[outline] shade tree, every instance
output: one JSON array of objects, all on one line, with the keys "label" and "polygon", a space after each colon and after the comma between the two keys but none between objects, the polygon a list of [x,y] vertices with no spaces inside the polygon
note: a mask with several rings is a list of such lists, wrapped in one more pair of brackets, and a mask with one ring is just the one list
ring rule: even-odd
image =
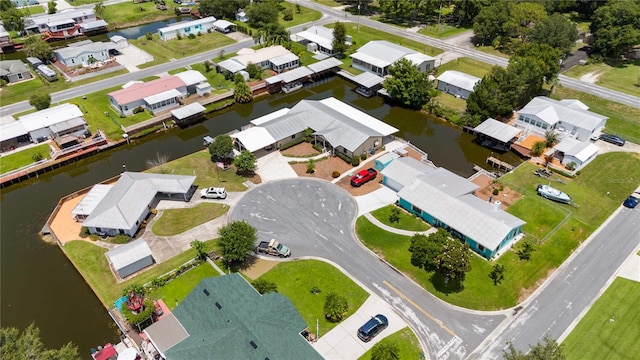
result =
[{"label": "shade tree", "polygon": [[384,80],[383,86],[391,97],[403,105],[416,109],[422,108],[430,99],[430,91],[433,87],[433,83],[428,79],[428,75],[422,72],[409,60],[403,58],[389,67],[389,77]]}]

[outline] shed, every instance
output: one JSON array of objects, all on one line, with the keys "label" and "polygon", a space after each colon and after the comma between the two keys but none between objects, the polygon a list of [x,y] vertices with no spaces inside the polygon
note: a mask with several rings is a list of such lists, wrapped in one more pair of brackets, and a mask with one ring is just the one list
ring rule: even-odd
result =
[{"label": "shed", "polygon": [[170,111],[174,119],[179,126],[189,125],[202,119],[205,109],[206,108],[199,103],[195,102],[177,109]]},{"label": "shed", "polygon": [[143,269],[154,264],[155,261],[151,251],[145,240],[141,238],[126,244],[118,247],[107,252],[106,255],[110,263],[112,270],[122,279]]},{"label": "shed", "polygon": [[43,64],[43,63],[39,58],[35,57],[27,57],[26,60],[29,65],[35,70],[39,65]]},{"label": "shed", "polygon": [[233,23],[226,20],[220,19],[218,20],[217,20],[213,23],[213,27],[218,31],[223,33],[227,33],[235,31],[236,24]]},{"label": "shed", "polygon": [[208,94],[211,94],[212,90],[212,88],[210,84],[206,82],[202,82],[204,83],[196,84],[195,87],[197,95],[202,96],[204,96]]},{"label": "shed", "polygon": [[381,171],[383,169],[390,163],[395,159],[399,158],[401,156],[397,154],[398,153],[390,152],[377,158],[374,163],[374,167],[377,171]]},{"label": "shed", "polygon": [[128,44],[128,40],[124,37],[119,35],[115,35],[109,38],[114,45],[114,48],[117,49],[121,49],[126,47],[130,44]]}]

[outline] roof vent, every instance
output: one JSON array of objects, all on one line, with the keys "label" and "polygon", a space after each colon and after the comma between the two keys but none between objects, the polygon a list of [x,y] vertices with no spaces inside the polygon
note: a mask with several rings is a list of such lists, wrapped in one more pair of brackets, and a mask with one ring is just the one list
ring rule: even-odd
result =
[{"label": "roof vent", "polygon": [[215,302],[215,306],[220,310],[222,307],[218,302]]},{"label": "roof vent", "polygon": [[207,289],[204,289],[203,291],[206,296],[209,296],[210,294]]},{"label": "roof vent", "polygon": [[252,340],[251,342],[250,340],[250,345],[255,349],[257,349],[257,344]]}]

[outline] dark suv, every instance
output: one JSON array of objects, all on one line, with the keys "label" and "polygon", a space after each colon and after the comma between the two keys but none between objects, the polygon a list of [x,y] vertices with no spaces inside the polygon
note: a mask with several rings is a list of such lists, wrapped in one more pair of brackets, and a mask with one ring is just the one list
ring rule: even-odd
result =
[{"label": "dark suv", "polygon": [[378,314],[372,318],[359,328],[357,334],[360,339],[365,342],[369,341],[388,326],[388,319],[384,315]]},{"label": "dark suv", "polygon": [[610,134],[601,134],[599,138],[604,141],[620,146],[624,146],[625,142],[625,140],[618,136]]}]

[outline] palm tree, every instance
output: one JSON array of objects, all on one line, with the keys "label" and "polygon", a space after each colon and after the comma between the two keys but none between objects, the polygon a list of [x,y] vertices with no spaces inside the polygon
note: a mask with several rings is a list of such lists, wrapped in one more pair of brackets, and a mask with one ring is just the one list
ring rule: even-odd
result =
[{"label": "palm tree", "polygon": [[555,131],[551,130],[545,132],[546,143],[546,147],[552,147],[559,142],[559,135]]}]

